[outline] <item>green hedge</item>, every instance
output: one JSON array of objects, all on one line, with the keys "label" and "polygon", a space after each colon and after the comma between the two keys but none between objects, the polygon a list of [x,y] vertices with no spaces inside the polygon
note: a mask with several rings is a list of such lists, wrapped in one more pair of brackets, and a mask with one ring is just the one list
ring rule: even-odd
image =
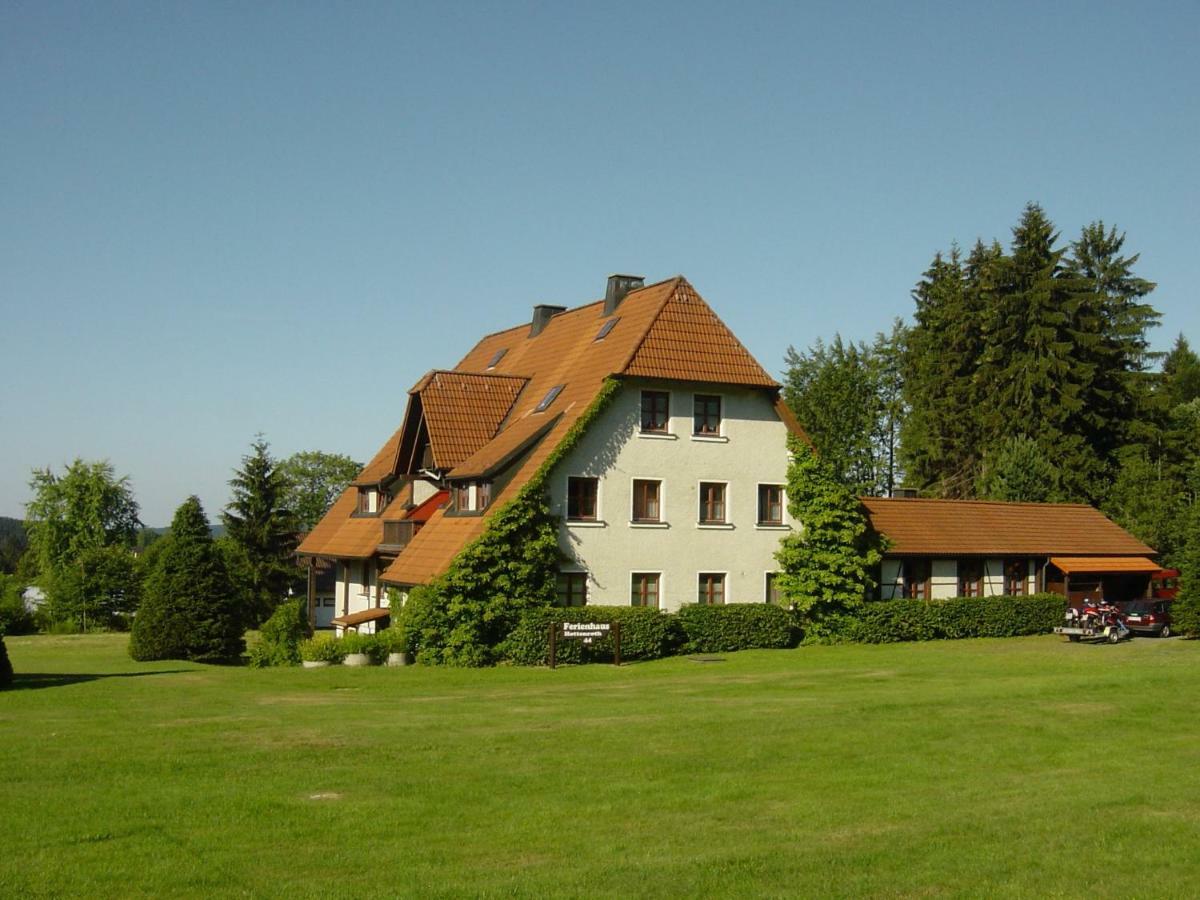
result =
[{"label": "green hedge", "polygon": [[6,687],[11,684],[13,676],[13,672],[4,641],[2,632],[0,632],[0,688]]},{"label": "green hedge", "polygon": [[797,634],[793,615],[781,607],[768,604],[731,604],[727,605],[686,605],[674,615],[685,635],[684,652],[695,653],[716,653],[752,649],[785,648],[795,645]]},{"label": "green hedge", "polygon": [[907,599],[866,603],[855,615],[828,619],[809,635],[814,639],[866,643],[882,643],[978,637],[1006,637],[1047,633],[1062,622],[1065,606],[1064,597],[1049,593],[1025,596],[979,597],[925,601]]},{"label": "green hedge", "polygon": [[[549,626],[550,622],[621,623],[621,654],[623,660],[644,660],[661,658],[673,654],[682,643],[683,635],[675,618],[651,608],[639,607],[585,606],[586,607],[535,609],[527,612],[499,649],[502,658],[519,665],[548,665],[549,641]],[[612,638],[602,638],[589,645],[577,640],[557,641],[556,658],[560,663],[611,662],[614,650]]]}]

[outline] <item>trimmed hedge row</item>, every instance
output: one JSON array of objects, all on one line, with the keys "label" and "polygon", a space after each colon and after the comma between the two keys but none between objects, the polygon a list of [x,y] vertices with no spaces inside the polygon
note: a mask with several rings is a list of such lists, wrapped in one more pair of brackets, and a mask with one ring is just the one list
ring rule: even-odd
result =
[{"label": "trimmed hedge row", "polygon": [[709,653],[730,652],[747,649],[775,649],[793,646],[796,638],[795,616],[783,608],[768,604],[731,604],[722,606],[691,605],[682,607],[675,615],[686,637],[682,650],[687,653]]},{"label": "trimmed hedge row", "polygon": [[[635,607],[586,606],[566,608],[542,608],[529,611],[523,615],[518,625],[499,647],[500,657],[519,665],[547,665],[549,653],[549,626],[551,622],[606,623],[620,623],[622,659],[643,660],[661,658],[672,654],[681,643],[682,634],[675,619],[652,608]],[[612,660],[614,650],[612,638],[602,638],[589,645],[577,640],[557,641],[556,660],[563,663],[608,662]]]},{"label": "trimmed hedge row", "polygon": [[[765,604],[731,604],[718,606],[686,606],[672,615],[651,608],[602,606],[539,609],[528,612],[500,648],[502,658],[519,665],[548,665],[549,645],[549,626],[551,622],[620,623],[622,660],[656,659],[679,653],[731,652],[738,650],[788,647],[795,643],[796,632],[792,615],[782,608]],[[610,636],[587,644],[574,640],[557,642],[556,661],[566,663],[609,662],[614,655],[613,640]]]},{"label": "trimmed hedge row", "polygon": [[1064,597],[1056,594],[1045,593],[1025,596],[976,597],[939,600],[915,600],[907,599],[866,603],[852,616],[841,616],[827,619],[810,637],[817,640],[881,643],[979,637],[1007,637],[1047,633],[1062,622],[1065,605]]}]

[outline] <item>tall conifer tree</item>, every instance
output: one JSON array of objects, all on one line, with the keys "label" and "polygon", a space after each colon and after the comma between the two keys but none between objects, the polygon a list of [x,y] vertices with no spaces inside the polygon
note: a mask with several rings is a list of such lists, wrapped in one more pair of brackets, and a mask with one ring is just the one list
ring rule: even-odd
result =
[{"label": "tall conifer tree", "polygon": [[287,597],[288,588],[299,578],[294,558],[297,541],[295,516],[282,504],[288,489],[287,482],[269,451],[269,444],[259,436],[251,446],[251,453],[243,457],[242,466],[230,482],[233,496],[221,518],[230,539],[244,555],[245,589],[248,595],[248,623],[253,625],[265,620],[279,603]]}]

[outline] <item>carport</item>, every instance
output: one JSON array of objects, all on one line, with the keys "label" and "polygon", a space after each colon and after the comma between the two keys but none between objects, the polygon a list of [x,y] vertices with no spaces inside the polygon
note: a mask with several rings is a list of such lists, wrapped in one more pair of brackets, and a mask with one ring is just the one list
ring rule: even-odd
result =
[{"label": "carport", "polygon": [[1119,556],[1050,556],[1046,576],[1046,588],[1067,597],[1072,605],[1085,600],[1106,600],[1110,602],[1121,602],[1150,596],[1151,576],[1160,571],[1160,566],[1147,557]]}]

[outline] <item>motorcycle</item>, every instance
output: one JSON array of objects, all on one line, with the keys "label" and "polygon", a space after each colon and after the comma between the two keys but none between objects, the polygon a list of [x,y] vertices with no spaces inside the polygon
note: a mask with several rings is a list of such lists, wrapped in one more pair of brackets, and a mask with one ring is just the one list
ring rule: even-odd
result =
[{"label": "motorcycle", "polygon": [[1055,633],[1066,635],[1071,642],[1085,640],[1105,640],[1114,644],[1128,637],[1130,632],[1125,623],[1121,611],[1114,605],[1104,600],[1085,600],[1081,608],[1068,606],[1065,613],[1063,625],[1054,629]]}]

